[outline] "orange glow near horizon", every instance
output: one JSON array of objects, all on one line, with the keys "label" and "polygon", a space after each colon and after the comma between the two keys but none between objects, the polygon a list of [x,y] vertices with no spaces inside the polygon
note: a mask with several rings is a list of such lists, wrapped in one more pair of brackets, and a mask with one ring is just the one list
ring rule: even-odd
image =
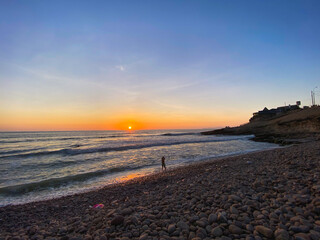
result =
[{"label": "orange glow near horizon", "polygon": [[96,113],[90,115],[89,113],[61,112],[48,111],[35,114],[25,111],[19,113],[6,112],[0,120],[0,131],[56,131],[79,130],[122,130],[126,131],[131,130],[164,129],[191,129],[212,128],[230,126],[236,126],[244,123],[248,121],[249,117],[245,115],[236,117],[232,114],[228,115],[219,114],[190,114],[186,113],[182,115],[174,115],[154,113],[144,113],[128,114],[124,113],[118,114],[113,114],[111,117]]}]

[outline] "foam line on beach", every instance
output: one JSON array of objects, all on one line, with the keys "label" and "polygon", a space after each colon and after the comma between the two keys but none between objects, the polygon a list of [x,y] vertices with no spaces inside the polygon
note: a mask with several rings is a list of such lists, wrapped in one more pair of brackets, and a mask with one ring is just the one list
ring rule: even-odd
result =
[{"label": "foam line on beach", "polygon": [[138,169],[153,166],[151,165],[146,165],[148,166],[117,167],[101,170],[90,172],[83,173],[74,175],[57,178],[52,178],[41,181],[15,185],[9,186],[4,187],[0,188],[0,194],[10,196],[19,195],[34,191],[38,191],[50,188],[56,188],[67,185],[73,182],[77,182],[84,181],[88,180],[92,178],[101,177],[108,174],[121,172],[133,170],[137,170]]}]

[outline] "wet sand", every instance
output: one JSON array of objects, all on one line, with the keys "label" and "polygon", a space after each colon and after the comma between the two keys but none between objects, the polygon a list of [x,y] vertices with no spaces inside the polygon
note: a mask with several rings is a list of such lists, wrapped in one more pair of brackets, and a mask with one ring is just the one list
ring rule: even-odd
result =
[{"label": "wet sand", "polygon": [[[157,174],[131,180],[127,182],[109,186],[96,191],[40,202],[0,208],[0,239],[138,239],[299,239],[320,239],[320,141],[315,141],[298,145],[277,149],[208,161],[178,168]],[[102,202],[105,208],[99,209],[94,209],[89,206]]]}]

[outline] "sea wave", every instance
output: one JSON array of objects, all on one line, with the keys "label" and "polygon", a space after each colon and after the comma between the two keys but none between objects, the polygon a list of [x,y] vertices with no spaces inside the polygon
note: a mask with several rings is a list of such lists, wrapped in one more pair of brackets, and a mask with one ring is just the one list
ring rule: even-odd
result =
[{"label": "sea wave", "polygon": [[121,167],[117,167],[91,172],[82,173],[74,175],[57,178],[53,178],[47,179],[41,181],[22,184],[7,186],[0,188],[0,194],[2,195],[11,196],[25,194],[34,191],[39,191],[44,190],[50,188],[56,188],[66,186],[71,183],[77,182],[81,182],[97,177],[101,177],[108,174],[122,172],[126,171],[139,169],[145,167],[149,167],[145,165],[144,166],[128,167],[130,166]]},{"label": "sea wave", "polygon": [[166,134],[161,134],[161,136],[181,136],[196,135],[200,135],[200,133],[164,133]]},{"label": "sea wave", "polygon": [[84,149],[74,148],[66,148],[57,150],[26,153],[16,154],[10,155],[0,156],[0,158],[10,158],[31,157],[49,155],[60,155],[69,156],[83,154],[99,153],[103,152],[118,151],[123,151],[136,149],[140,149],[154,147],[168,146],[173,145],[190,144],[203,143],[216,142],[220,142],[240,140],[245,138],[241,136],[236,138],[235,137],[229,138],[219,138],[199,140],[186,141],[166,142],[159,142],[147,144],[133,145],[129,145],[114,147],[108,147],[88,148]]},{"label": "sea wave", "polygon": [[74,140],[78,140],[97,139],[102,139],[115,138],[119,138],[126,137],[126,135],[119,134],[119,135],[100,136],[96,136],[90,137],[87,136],[83,137],[84,136],[78,137],[70,137],[52,138],[26,138],[14,140],[0,140],[0,143],[16,143],[33,142],[37,142],[56,141],[61,141]]},{"label": "sea wave", "polygon": [[52,137],[44,138],[46,137],[35,138],[29,137],[31,138],[17,138],[13,140],[9,138],[5,138],[1,139],[0,137],[0,144],[3,143],[16,143],[33,142],[37,142],[56,141],[60,141],[77,140],[98,139],[120,138],[131,136],[133,136],[139,138],[148,137],[169,136],[177,136],[194,135],[198,135],[200,134],[195,132],[191,133],[171,133],[157,134],[159,133],[153,134],[142,134],[140,133],[138,134],[126,132],[125,133],[121,133],[117,134],[102,136],[84,136],[64,137]]}]

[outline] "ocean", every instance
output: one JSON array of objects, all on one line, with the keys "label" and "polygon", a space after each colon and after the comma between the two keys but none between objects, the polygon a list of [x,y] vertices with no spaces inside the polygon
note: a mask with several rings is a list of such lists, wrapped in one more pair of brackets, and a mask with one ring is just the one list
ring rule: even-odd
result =
[{"label": "ocean", "polygon": [[74,131],[52,132],[0,132],[0,206],[12,204],[20,204],[35,201],[44,200],[100,188],[106,185],[120,182],[161,171],[161,158],[165,155],[167,168],[171,169],[175,167],[219,157],[239,154],[278,147],[274,144],[249,141],[252,136],[209,136],[201,135],[199,130],[142,130],[140,131]]}]

